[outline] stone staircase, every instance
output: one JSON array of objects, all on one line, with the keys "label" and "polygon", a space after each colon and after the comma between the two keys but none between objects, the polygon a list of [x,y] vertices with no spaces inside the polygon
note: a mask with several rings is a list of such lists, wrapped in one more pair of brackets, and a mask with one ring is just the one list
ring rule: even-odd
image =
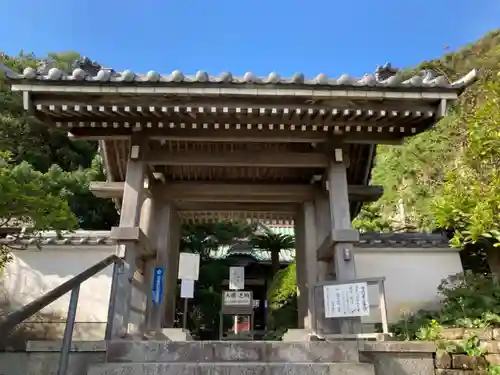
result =
[{"label": "stone staircase", "polygon": [[373,364],[360,363],[358,343],[354,341],[338,342],[280,342],[246,341],[197,341],[177,342],[155,341],[114,341],[107,344],[106,363],[91,365],[88,372],[89,375],[234,375],[276,375],[281,374],[296,375],[375,375]]}]

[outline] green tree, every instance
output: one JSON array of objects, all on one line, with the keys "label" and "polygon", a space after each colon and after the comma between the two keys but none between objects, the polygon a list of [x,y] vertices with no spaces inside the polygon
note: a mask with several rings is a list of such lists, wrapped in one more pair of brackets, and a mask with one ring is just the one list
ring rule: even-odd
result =
[{"label": "green tree", "polygon": [[[54,179],[59,173],[56,167],[44,173],[35,170],[27,163],[15,164],[11,162],[7,153],[2,153],[0,168],[0,228],[15,225],[26,225],[36,232],[47,230],[55,230],[59,231],[75,229],[77,222],[67,202],[67,192],[54,184]],[[0,267],[10,259],[7,247],[3,245],[0,261]]]},{"label": "green tree", "polygon": [[[10,153],[12,162],[18,164],[26,162],[36,170],[46,174],[56,164],[60,179],[53,182],[60,187],[64,182],[64,188],[67,192],[70,207],[78,220],[78,226],[83,229],[108,229],[118,223],[118,216],[114,203],[110,200],[101,199],[92,195],[88,188],[90,180],[105,180],[100,159],[97,155],[97,142],[73,141],[69,139],[66,133],[52,127],[39,121],[24,111],[21,96],[17,92],[12,92],[0,76],[0,149]],[[28,66],[35,67],[40,64],[40,60],[33,55],[22,52],[17,57],[11,57],[4,55],[0,55],[0,63],[16,71],[21,71]],[[62,53],[50,53],[48,57],[60,68],[69,71],[76,59],[81,58],[77,52],[64,52]],[[74,172],[70,174],[62,172]]]},{"label": "green tree", "polygon": [[298,319],[297,296],[296,267],[296,263],[294,262],[285,268],[276,273],[274,277],[267,293],[267,299],[269,303],[268,314],[268,326],[274,331],[273,338],[280,338],[287,329],[296,327]]},{"label": "green tree", "polygon": [[[376,204],[382,217],[390,221],[399,215],[400,207],[404,207],[406,228],[423,231],[445,230],[462,234],[455,235],[453,242],[454,246],[462,246],[478,238],[477,232],[484,223],[486,231],[497,219],[492,220],[491,211],[483,210],[482,205],[490,206],[485,197],[494,195],[493,191],[487,192],[483,190],[492,184],[484,182],[483,177],[479,177],[471,160],[477,158],[481,159],[480,163],[487,163],[477,150],[468,150],[475,147],[472,141],[481,149],[495,143],[495,131],[487,129],[494,129],[493,114],[488,118],[487,112],[496,112],[494,98],[499,96],[490,85],[500,79],[497,75],[500,68],[500,30],[496,30],[484,36],[481,40],[450,53],[445,54],[442,58],[424,62],[414,69],[409,69],[400,74],[410,74],[424,68],[429,68],[447,76],[451,81],[458,79],[474,68],[478,69],[482,78],[465,92],[451,109],[449,114],[434,127],[423,133],[407,139],[403,146],[378,146],[375,166],[372,175],[372,183],[382,185],[384,189],[384,195]],[[462,213],[471,214],[470,209],[465,209],[465,204],[472,204],[483,216],[481,226],[474,224],[475,230],[465,222],[478,219],[473,216],[461,217]],[[480,200],[471,201],[469,189],[476,186],[478,197],[482,196],[481,205],[474,206]],[[377,227],[376,224],[359,223],[363,226]],[[495,177],[490,175],[485,178],[491,180]],[[487,121],[493,125],[484,127]],[[496,242],[487,240],[484,244]],[[481,184],[475,183],[478,177]],[[496,157],[490,155],[492,161]]]},{"label": "green tree", "polygon": [[281,250],[287,250],[295,248],[295,241],[294,236],[287,234],[274,233],[270,231],[266,231],[265,233],[259,234],[254,234],[250,242],[254,248],[264,251],[269,251],[271,255],[271,259],[272,269],[273,275],[276,275],[280,269],[280,265],[279,256]]},{"label": "green tree", "polygon": [[462,113],[461,120],[466,126],[466,130],[462,145],[462,152],[456,157],[454,165],[450,167],[446,175],[440,194],[433,200],[431,208],[438,226],[455,231],[451,242],[452,246],[461,247],[482,240],[487,252],[491,271],[500,276],[500,257],[499,250],[487,244],[498,246],[500,239],[500,89],[499,82],[491,82],[483,85],[478,93],[480,100],[472,110]]},{"label": "green tree", "polygon": [[392,230],[391,224],[389,220],[381,214],[380,208],[375,204],[362,205],[363,206],[360,212],[357,216],[353,221],[353,227],[357,229],[362,233],[367,232],[388,232]]}]

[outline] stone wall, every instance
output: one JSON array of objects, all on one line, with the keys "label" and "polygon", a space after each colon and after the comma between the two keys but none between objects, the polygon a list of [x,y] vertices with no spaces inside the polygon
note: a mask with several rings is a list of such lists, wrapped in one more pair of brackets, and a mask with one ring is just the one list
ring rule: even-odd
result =
[{"label": "stone wall", "polygon": [[451,328],[443,330],[441,334],[442,339],[438,345],[441,349],[436,352],[435,361],[436,375],[470,375],[478,373],[484,373],[489,365],[500,365],[500,329],[496,328],[466,329],[462,328]]}]

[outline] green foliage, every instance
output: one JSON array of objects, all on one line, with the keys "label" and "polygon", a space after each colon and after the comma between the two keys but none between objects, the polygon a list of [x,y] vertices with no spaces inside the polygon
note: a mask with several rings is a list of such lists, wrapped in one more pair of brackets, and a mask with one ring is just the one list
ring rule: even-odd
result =
[{"label": "green foliage", "polygon": [[[78,227],[85,229],[108,229],[118,223],[118,215],[112,201],[94,197],[87,188],[91,180],[104,180],[100,158],[96,155],[97,149],[97,142],[73,141],[68,138],[67,134],[37,120],[24,111],[21,96],[17,93],[10,90],[0,76],[0,150],[8,152],[11,156],[12,162],[16,164],[28,163],[36,171],[47,173],[56,179],[51,183],[55,189],[64,188],[66,198],[72,211],[78,220]],[[35,67],[41,62],[34,55],[21,52],[19,56],[15,57],[0,55],[0,63],[16,71],[21,71],[28,66]],[[59,68],[69,70],[72,64],[80,55],[74,52],[50,53]]]},{"label": "green foliage", "polygon": [[254,231],[254,227],[244,222],[237,222],[224,221],[204,224],[190,224],[182,226],[181,250],[200,254],[202,260],[206,260],[210,258],[211,251],[218,249],[220,246],[232,244],[235,239],[239,239],[247,237]]},{"label": "green foliage", "polygon": [[376,203],[362,205],[361,211],[353,221],[353,227],[357,229],[362,233],[369,232],[390,232],[392,228],[391,222],[385,217],[381,213],[380,206]]},{"label": "green foliage", "polygon": [[454,81],[475,68],[480,70],[482,79],[464,93],[449,115],[439,122],[436,127],[424,133],[408,139],[402,147],[378,146],[376,164],[372,174],[373,183],[383,185],[385,194],[377,204],[383,217],[391,221],[400,214],[400,204],[404,207],[405,217],[400,219],[403,228],[428,231],[439,229],[447,229],[456,232],[451,244],[458,246],[475,241],[482,236],[497,237],[499,189],[499,141],[498,122],[500,112],[499,108],[500,29],[488,34],[479,41],[455,52],[444,55],[441,59],[424,62],[415,69],[401,74],[410,74],[424,68],[431,68]]},{"label": "green foliage", "polygon": [[477,335],[470,335],[457,342],[447,342],[443,343],[445,347],[447,352],[454,353],[464,353],[470,356],[478,357],[483,356],[487,353],[486,347],[486,343],[480,340]]},{"label": "green foliage", "polygon": [[296,272],[296,265],[295,262],[284,269],[280,270],[274,277],[267,294],[269,319],[268,320],[268,325],[272,330],[276,330],[280,332],[285,332],[287,328],[292,328],[296,326],[297,318],[297,295]]},{"label": "green foliage", "polygon": [[[13,224],[13,222],[19,222],[31,227],[35,232],[47,230],[55,230],[59,231],[75,229],[77,220],[71,211],[67,201],[67,192],[59,182],[58,177],[61,171],[56,167],[51,168],[46,174],[35,170],[27,163],[15,164],[10,161],[8,153],[3,153],[0,166],[0,227]],[[8,247],[3,246],[0,252],[0,268],[11,259]]]},{"label": "green foliage", "polygon": [[256,234],[251,238],[251,243],[254,248],[259,249],[265,251],[269,251],[271,254],[271,260],[273,272],[273,276],[277,274],[280,268],[279,255],[281,250],[294,249],[295,247],[295,241],[294,236],[287,234],[283,234],[271,232],[267,232],[262,234]]},{"label": "green foliage", "polygon": [[500,314],[500,286],[490,275],[475,274],[471,272],[466,272],[444,280],[438,288],[438,292],[443,298],[442,308],[440,312],[440,320],[442,324],[464,326],[473,322],[477,319],[490,323],[497,319]]},{"label": "green foliage", "polygon": [[484,85],[480,92],[483,101],[477,104],[474,109],[467,113],[462,114],[463,121],[467,124],[467,132],[464,138],[464,151],[456,160],[455,166],[449,168],[440,193],[434,201],[431,207],[437,223],[441,227],[456,230],[451,242],[454,246],[461,247],[469,243],[474,243],[483,237],[494,238],[496,243],[500,238],[500,229],[499,225],[500,209],[500,134],[498,130],[500,126],[500,84],[489,83]]},{"label": "green foliage", "polygon": [[392,330],[397,338],[405,340],[430,339],[434,340],[439,338],[440,326],[470,328],[482,328],[492,326],[500,326],[500,286],[491,275],[475,274],[471,272],[466,272],[449,277],[441,282],[438,288],[439,294],[442,298],[441,308],[437,311],[420,311],[416,313],[404,315],[400,322],[393,326]]},{"label": "green foliage", "polygon": [[419,327],[416,333],[416,336],[418,340],[427,341],[436,341],[440,339],[442,334],[442,329],[441,325],[437,323],[436,319],[432,319],[429,324],[425,326]]},{"label": "green foliage", "polygon": [[59,185],[57,180],[60,170],[56,167],[50,169],[46,174],[35,170],[26,162],[17,165],[11,163],[4,157],[4,162],[0,169],[0,218],[2,218],[1,226],[16,220],[29,225],[36,231],[49,230],[64,230],[73,229],[76,225],[76,221],[66,201],[66,191]]}]

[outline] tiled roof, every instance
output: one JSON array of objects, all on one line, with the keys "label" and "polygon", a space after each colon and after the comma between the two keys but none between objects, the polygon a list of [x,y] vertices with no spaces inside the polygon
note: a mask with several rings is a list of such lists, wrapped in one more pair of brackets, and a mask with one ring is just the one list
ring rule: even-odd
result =
[{"label": "tiled roof", "polygon": [[[47,232],[35,237],[18,237],[8,236],[4,238],[0,238],[0,244],[4,243],[15,246],[27,246],[31,245],[52,246],[98,246],[115,245],[114,241],[109,239],[110,231],[76,231],[76,232],[65,234],[59,237],[55,232]],[[438,234],[412,233],[365,233],[360,235],[360,242],[355,246],[358,248],[449,248],[448,240],[444,235]],[[222,259],[232,255],[237,255],[250,256],[259,261],[270,261],[270,252],[258,250],[252,248],[247,242],[243,241],[232,246],[225,246],[220,248],[212,253],[213,258],[218,259]],[[295,258],[295,250],[282,250],[280,254],[280,261],[283,263],[291,263]],[[270,226],[274,233],[293,234],[293,230],[288,226],[279,226],[275,228]]]},{"label": "tiled roof", "polygon": [[266,77],[259,77],[248,71],[242,76],[238,77],[228,72],[224,72],[217,76],[210,76],[207,72],[199,71],[193,76],[185,75],[179,70],[174,71],[170,74],[160,74],[154,71],[150,71],[145,74],[139,74],[129,70],[119,72],[103,67],[84,58],[83,60],[76,63],[76,68],[69,74],[55,66],[55,62],[51,61],[43,62],[39,68],[27,67],[22,73],[18,73],[0,64],[0,70],[4,71],[8,79],[13,80],[56,82],[75,82],[137,84],[178,84],[182,83],[203,84],[227,84],[276,85],[323,86],[333,88],[338,87],[377,88],[435,88],[457,90],[464,88],[476,79],[477,73],[475,69],[460,80],[450,83],[447,78],[427,69],[418,74],[405,80],[389,63],[377,68],[376,73],[366,74],[362,77],[353,77],[347,74],[343,74],[335,78],[322,73],[313,78],[307,78],[301,73],[296,73],[292,77],[282,78],[277,72],[272,72]]},{"label": "tiled roof", "polygon": [[437,233],[438,234],[418,233],[360,233],[360,240],[356,247],[372,248],[379,247],[420,248],[449,248],[449,240],[445,235]]},{"label": "tiled roof", "polygon": [[0,244],[15,245],[58,245],[65,246],[73,245],[71,246],[88,245],[114,245],[116,241],[109,239],[110,231],[90,231],[81,230],[60,235],[55,232],[43,232],[34,236],[28,234],[24,235],[15,235],[17,236],[8,235],[3,238],[0,238]]}]

